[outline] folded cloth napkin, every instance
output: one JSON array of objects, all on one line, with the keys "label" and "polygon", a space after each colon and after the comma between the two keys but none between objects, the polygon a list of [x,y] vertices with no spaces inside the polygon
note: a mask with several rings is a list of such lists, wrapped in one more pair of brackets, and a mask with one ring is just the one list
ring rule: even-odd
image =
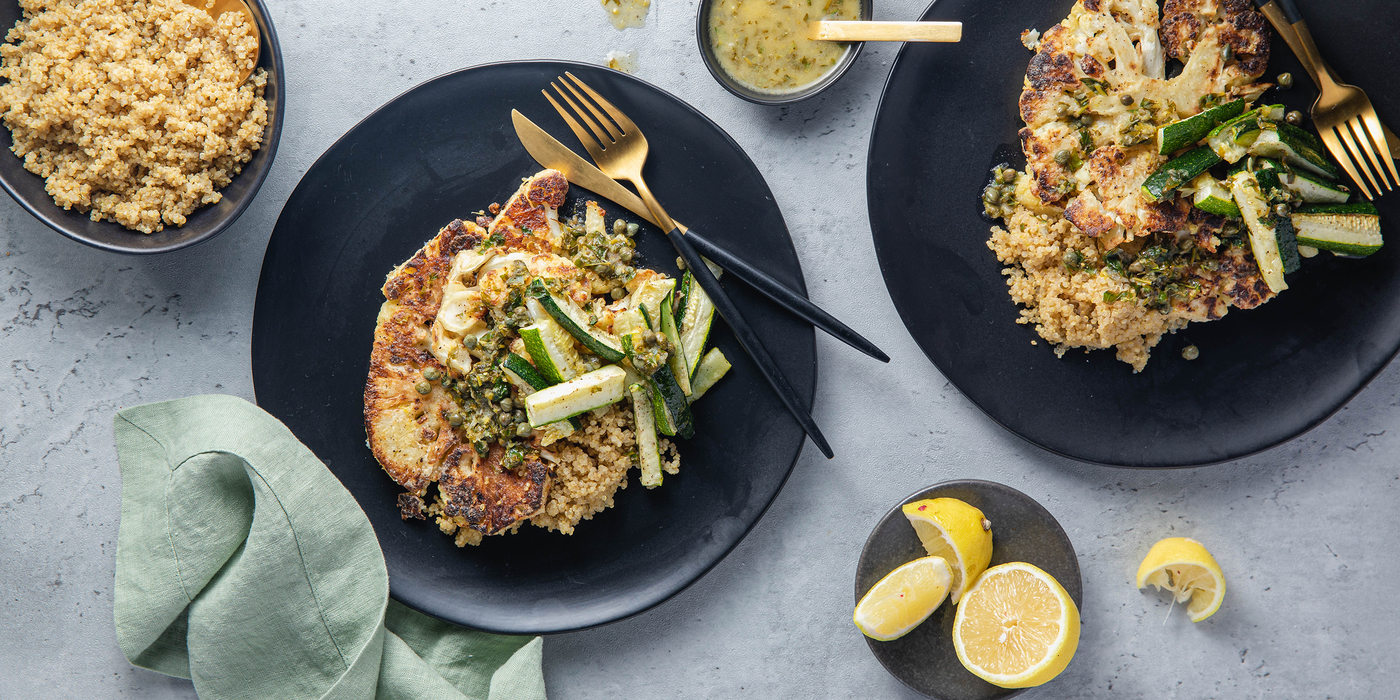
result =
[{"label": "folded cloth napkin", "polygon": [[116,566],[115,619],[119,644],[132,664],[191,680],[202,700],[277,698],[283,700],[435,699],[543,700],[542,639],[478,633],[427,617],[390,600],[386,565],[370,522],[348,491],[283,424],[248,402],[229,396],[209,395],[135,407],[118,412],[114,422],[122,479],[122,506]]}]

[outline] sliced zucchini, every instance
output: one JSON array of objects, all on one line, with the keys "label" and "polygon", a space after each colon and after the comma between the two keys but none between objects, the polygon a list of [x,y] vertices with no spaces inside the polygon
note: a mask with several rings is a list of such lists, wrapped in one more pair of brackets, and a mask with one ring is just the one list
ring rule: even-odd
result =
[{"label": "sliced zucchini", "polygon": [[690,366],[687,361],[680,335],[672,308],[672,298],[669,294],[659,305],[660,317],[660,327],[659,332],[665,335],[669,343],[668,363],[682,392],[688,397],[691,393]]},{"label": "sliced zucchini", "polygon": [[1294,211],[1292,217],[1299,244],[1326,250],[1345,255],[1366,256],[1379,250],[1383,245],[1378,212],[1369,202],[1358,202],[1352,204],[1303,206]]},{"label": "sliced zucchini", "polygon": [[1235,204],[1229,188],[1216,180],[1214,176],[1207,172],[1200,175],[1192,181],[1192,185],[1195,189],[1193,203],[1195,207],[1212,214],[1236,217],[1240,216],[1240,210]]},{"label": "sliced zucchini", "polygon": [[719,348],[712,348],[704,357],[700,364],[692,385],[692,393],[688,400],[692,403],[697,400],[725,375],[732,366]]},{"label": "sliced zucchini", "polygon": [[615,336],[593,326],[587,319],[587,314],[572,300],[549,292],[539,279],[534,279],[527,292],[539,303],[552,319],[577,340],[586,348],[607,362],[615,363],[625,357],[620,344]]},{"label": "sliced zucchini", "polygon": [[562,420],[615,403],[623,399],[626,392],[626,371],[615,365],[609,365],[526,396],[524,400],[526,413],[532,427],[538,427]]},{"label": "sliced zucchini", "polygon": [[1323,156],[1320,142],[1312,135],[1305,131],[1284,122],[1277,122],[1273,128],[1262,130],[1247,149],[1250,154],[1272,158],[1277,158],[1293,166],[1305,169],[1333,180],[1339,179],[1340,173],[1337,168]]},{"label": "sliced zucchini", "polygon": [[1150,201],[1157,201],[1186,182],[1190,181],[1222,160],[1210,147],[1201,146],[1168,161],[1144,181],[1142,188],[1143,197]]},{"label": "sliced zucchini", "polygon": [[663,279],[652,278],[642,282],[634,292],[629,295],[628,309],[640,311],[650,327],[654,330],[659,330],[661,305],[668,300],[669,296],[675,288],[676,280],[671,278]]},{"label": "sliced zucchini", "polygon": [[582,360],[574,346],[574,338],[557,323],[550,318],[541,318],[536,323],[520,328],[519,334],[535,367],[544,378],[555,384],[574,378],[584,371]]},{"label": "sliced zucchini", "polygon": [[1281,121],[1284,117],[1283,105],[1271,105],[1248,111],[1215,127],[1207,136],[1207,143],[1224,161],[1234,164],[1247,154],[1249,148],[1269,120]]},{"label": "sliced zucchini", "polygon": [[[1250,245],[1262,277],[1272,291],[1278,293],[1289,287],[1284,280],[1284,262],[1280,247],[1280,242],[1272,222],[1268,206],[1260,192],[1259,185],[1253,174],[1246,171],[1231,178],[1231,192],[1249,231]],[[1297,256],[1295,243],[1292,255]]]},{"label": "sliced zucchini", "polygon": [[1349,189],[1336,183],[1327,181],[1310,173],[1298,171],[1294,171],[1281,177],[1284,186],[1298,194],[1305,203],[1317,203],[1338,204],[1346,202],[1350,195]]},{"label": "sliced zucchini", "polygon": [[649,380],[654,413],[658,430],[664,435],[677,435],[684,438],[693,437],[693,424],[688,402],[669,366],[664,364],[652,374]]},{"label": "sliced zucchini", "polygon": [[634,383],[629,386],[628,390],[634,413],[634,430],[636,437],[641,484],[649,489],[662,484],[663,476],[660,462],[659,445],[653,408],[649,390],[644,384]]},{"label": "sliced zucchini", "polygon": [[1246,106],[1245,99],[1240,99],[1203,111],[1193,116],[1180,120],[1159,128],[1158,134],[1159,154],[1167,155],[1194,145],[1206,137],[1218,125],[1242,114]]},{"label": "sliced zucchini", "polygon": [[701,358],[711,330],[715,309],[712,301],[695,280],[692,274],[687,270],[680,285],[682,302],[680,306],[679,322],[682,348],[688,364],[688,373],[693,379],[701,362]]},{"label": "sliced zucchini", "polygon": [[[547,388],[555,383],[549,381],[542,375],[523,357],[514,353],[508,353],[506,357],[501,363],[501,367],[507,378],[519,388],[521,397],[527,396]],[[582,430],[582,423],[576,418],[570,418],[561,425],[553,423],[545,428],[560,428],[561,437],[566,437],[576,430]]]}]

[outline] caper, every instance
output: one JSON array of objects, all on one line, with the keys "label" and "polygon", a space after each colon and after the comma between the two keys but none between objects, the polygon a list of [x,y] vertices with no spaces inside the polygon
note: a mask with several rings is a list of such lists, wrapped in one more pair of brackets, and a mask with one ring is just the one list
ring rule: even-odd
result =
[{"label": "caper", "polygon": [[1232,46],[1228,44],[1221,47],[1221,55],[1224,60],[1230,60],[1234,58],[1234,50]]},{"label": "caper", "polygon": [[1277,216],[1283,217],[1288,216],[1290,212],[1290,206],[1286,203],[1279,203],[1274,207],[1274,211]]},{"label": "caper", "polygon": [[529,437],[533,430],[528,423],[522,423],[518,425],[515,433],[517,437],[524,438]]},{"label": "caper", "polygon": [[1017,177],[1017,171],[1010,168],[1005,168],[997,178],[1000,182],[1008,184],[1014,182]]},{"label": "caper", "polygon": [[510,411],[514,410],[514,401],[508,397],[503,399],[499,403],[501,410],[506,411]]},{"label": "caper", "polygon": [[617,287],[612,289],[609,293],[612,299],[619,300],[623,298],[626,294],[625,288],[621,287]]},{"label": "caper", "polygon": [[1124,94],[1119,97],[1121,105],[1129,106],[1134,103],[1134,98],[1129,94]]},{"label": "caper", "polygon": [[447,418],[450,425],[454,427],[462,425],[465,418],[461,412],[456,411],[452,411],[447,414]]},{"label": "caper", "polygon": [[620,219],[615,219],[613,226],[613,233],[616,235],[623,235],[626,230],[626,222]]},{"label": "caper", "polygon": [[599,264],[594,266],[594,272],[600,276],[607,274],[611,270],[611,266],[604,264]]},{"label": "caper", "polygon": [[1194,360],[1199,357],[1199,348],[1194,345],[1189,345],[1182,349],[1182,358],[1188,361]]},{"label": "caper", "polygon": [[1002,193],[1001,189],[994,186],[988,186],[984,191],[983,198],[984,202],[995,205],[1000,203],[1002,199]]},{"label": "caper", "polygon": [[628,223],[626,227],[626,232],[628,236],[634,236],[638,233],[639,229],[639,224],[635,223]]},{"label": "caper", "polygon": [[1277,84],[1280,88],[1287,89],[1292,87],[1294,82],[1292,74],[1288,72],[1285,72],[1278,75],[1276,79]]},{"label": "caper", "polygon": [[644,345],[650,345],[656,342],[656,335],[652,330],[647,330],[642,333],[642,338]]},{"label": "caper", "polygon": [[1072,156],[1072,152],[1068,149],[1062,149],[1054,155],[1054,162],[1061,166],[1067,166]]},{"label": "caper", "polygon": [[477,347],[478,343],[478,338],[475,336],[468,336],[463,339],[462,343],[466,348],[471,349]]},{"label": "caper", "polygon": [[1285,116],[1285,120],[1288,124],[1296,126],[1301,125],[1303,118],[1301,112],[1296,110],[1287,112]]},{"label": "caper", "polygon": [[1066,115],[1068,111],[1068,107],[1065,103],[1061,103],[1056,106],[1056,114],[1058,117],[1062,117]]},{"label": "caper", "polygon": [[984,214],[990,218],[996,218],[1000,216],[1000,211],[999,207],[989,204],[984,204]]},{"label": "caper", "polygon": [[623,250],[620,255],[620,259],[624,262],[631,262],[634,257],[634,253],[629,249],[627,250]]},{"label": "caper", "polygon": [[431,392],[432,386],[428,381],[419,381],[415,386],[415,390],[421,395],[425,395]]},{"label": "caper", "polygon": [[1078,250],[1070,249],[1063,254],[1062,259],[1065,266],[1072,269],[1077,269],[1083,264],[1083,256]]},{"label": "caper", "polygon": [[516,423],[527,423],[527,418],[526,414],[524,410],[516,410],[513,415]]},{"label": "caper", "polygon": [[677,256],[676,261],[677,268],[683,271],[687,268],[686,264],[683,258]]},{"label": "caper", "polygon": [[439,370],[432,367],[428,367],[421,372],[424,379],[430,382],[436,381],[441,377]]},{"label": "caper", "polygon": [[612,268],[612,274],[616,277],[621,277],[625,275],[627,271],[627,267],[621,263],[615,263]]},{"label": "caper", "polygon": [[502,426],[507,426],[513,423],[513,419],[511,414],[506,412],[502,412],[496,415],[497,422]]}]

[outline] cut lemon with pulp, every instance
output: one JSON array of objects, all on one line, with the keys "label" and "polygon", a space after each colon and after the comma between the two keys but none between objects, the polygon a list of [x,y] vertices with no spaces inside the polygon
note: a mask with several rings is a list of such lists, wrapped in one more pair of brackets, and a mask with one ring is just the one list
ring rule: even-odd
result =
[{"label": "cut lemon with pulp", "polygon": [[1212,556],[1200,542],[1187,538],[1175,537],[1164,539],[1153,545],[1139,567],[1136,582],[1140,590],[1151,584],[1159,590],[1167,590],[1173,593],[1175,602],[1185,604],[1188,616],[1195,623],[1210,617],[1219,609],[1226,587],[1222,571]]},{"label": "cut lemon with pulp", "polygon": [[1049,681],[1065,669],[1076,651],[1080,633],[1080,618],[1076,605],[1058,581],[1038,567],[1022,562],[1011,562],[987,569],[965,595],[957,611],[953,631],[953,643],[958,658],[969,671],[992,684],[1007,688],[1021,688],[1037,686]]},{"label": "cut lemon with pulp", "polygon": [[878,582],[865,594],[855,608],[854,624],[867,636],[880,641],[889,641],[902,637],[929,617],[947,596],[952,578],[950,567],[943,557],[927,556],[901,565]]},{"label": "cut lemon with pulp", "polygon": [[952,498],[937,498],[918,501],[903,505],[903,512],[913,526],[928,554],[945,558],[952,570],[953,581],[950,590],[950,600],[957,605],[965,591],[989,565],[992,549],[992,535],[989,523],[980,510],[960,500]]}]

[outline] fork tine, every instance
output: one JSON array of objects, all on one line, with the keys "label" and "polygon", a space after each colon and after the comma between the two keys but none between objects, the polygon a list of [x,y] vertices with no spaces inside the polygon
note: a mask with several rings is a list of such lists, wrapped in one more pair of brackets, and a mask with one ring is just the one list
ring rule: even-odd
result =
[{"label": "fork tine", "polygon": [[1400,174],[1390,150],[1388,142],[1385,137],[1383,127],[1373,108],[1368,108],[1361,113],[1360,118],[1366,127],[1372,142],[1379,150],[1379,156],[1388,168],[1393,182],[1400,186]]},{"label": "fork tine", "polygon": [[551,86],[573,111],[578,119],[589,127],[598,140],[604,150],[616,141],[581,108],[556,84],[551,81]]},{"label": "fork tine", "polygon": [[595,107],[593,103],[581,94],[569,83],[561,78],[560,82],[577,98],[578,102],[586,106],[596,119],[604,125],[612,137],[615,142],[623,137],[624,132],[618,130],[613,121],[607,117]]},{"label": "fork tine", "polygon": [[638,131],[634,123],[621,111],[571,73],[566,71],[565,75],[575,83],[599,104],[622,128],[624,132]]},{"label": "fork tine", "polygon": [[563,118],[595,161],[600,160],[603,148],[573,117],[568,110],[564,108],[546,91],[542,90],[542,93]]},{"label": "fork tine", "polygon": [[1357,172],[1348,157],[1345,150],[1332,129],[1319,128],[1318,133],[1329,151],[1343,168],[1350,176],[1353,181],[1368,199],[1374,199],[1374,197],[1366,186],[1365,182]]},{"label": "fork tine", "polygon": [[1359,146],[1369,160],[1371,169],[1379,180],[1376,192],[1381,193],[1380,185],[1384,185],[1385,190],[1390,191],[1393,187],[1386,175],[1386,171],[1380,164],[1375,146],[1370,141],[1363,121],[1359,115],[1346,122]]},{"label": "fork tine", "polygon": [[1364,158],[1360,153],[1360,149],[1345,122],[1335,127],[1335,131],[1354,161],[1357,168],[1367,179],[1378,196],[1382,193],[1382,190],[1368,167]]}]

